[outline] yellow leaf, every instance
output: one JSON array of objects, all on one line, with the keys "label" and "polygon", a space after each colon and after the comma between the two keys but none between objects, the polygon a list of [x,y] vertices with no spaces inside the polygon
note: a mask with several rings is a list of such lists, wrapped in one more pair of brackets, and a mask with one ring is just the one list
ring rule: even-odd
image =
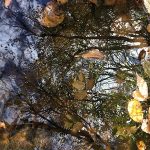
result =
[{"label": "yellow leaf", "polygon": [[145,150],[146,148],[146,146],[144,142],[142,141],[137,141],[136,144],[138,148],[138,150]]},{"label": "yellow leaf", "polygon": [[86,98],[87,96],[87,91],[85,90],[81,91],[78,91],[74,93],[74,98],[80,100],[82,100]]},{"label": "yellow leaf", "polygon": [[12,2],[12,0],[4,0],[4,5],[7,9],[9,7]]},{"label": "yellow leaf", "polygon": [[144,98],[147,99],[148,97],[148,87],[146,81],[140,76],[136,73],[137,83],[137,84],[139,91]]},{"label": "yellow leaf", "polygon": [[59,10],[58,8],[58,4],[54,2],[49,2],[45,8],[42,14],[41,15],[42,17],[40,21],[41,25],[48,27],[55,27],[61,23],[63,22],[64,18],[64,13]]},{"label": "yellow leaf", "polygon": [[140,102],[137,100],[134,99],[128,102],[128,108],[129,116],[136,122],[142,122],[143,118],[142,106]]},{"label": "yellow leaf", "polygon": [[139,101],[146,101],[147,99],[142,95],[141,94],[139,90],[135,90],[132,95],[134,99],[138,100]]},{"label": "yellow leaf", "polygon": [[90,58],[103,60],[105,57],[104,53],[99,51],[98,49],[93,49],[89,51],[80,55],[76,55],[75,57],[80,57],[80,56],[85,59],[90,59]]},{"label": "yellow leaf", "polygon": [[144,132],[150,134],[150,120],[148,119],[143,119],[142,125],[141,128]]}]

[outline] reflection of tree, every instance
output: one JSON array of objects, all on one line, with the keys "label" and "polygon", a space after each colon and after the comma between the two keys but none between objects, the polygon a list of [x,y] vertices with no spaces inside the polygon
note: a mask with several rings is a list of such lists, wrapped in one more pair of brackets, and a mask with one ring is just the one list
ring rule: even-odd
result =
[{"label": "reflection of tree", "polygon": [[[50,28],[52,29],[42,27],[36,22],[34,27],[41,28],[40,34],[36,34],[26,23],[22,18],[16,18],[23,29],[39,38],[41,39],[37,45],[38,49],[39,58],[35,63],[31,64],[29,68],[23,72],[21,78],[22,82],[18,83],[20,87],[20,91],[17,93],[16,100],[12,102],[21,107],[22,113],[27,114],[22,117],[22,123],[29,122],[36,128],[40,127],[57,132],[61,132],[65,134],[69,134],[82,140],[82,142],[86,141],[88,146],[94,149],[100,149],[100,147],[109,147],[109,144],[114,140],[113,133],[117,126],[131,126],[134,124],[127,125],[126,123],[129,119],[126,109],[126,104],[132,90],[135,86],[135,80],[134,78],[135,72],[143,72],[138,61],[131,61],[130,51],[129,50],[133,48],[139,48],[144,43],[149,44],[149,40],[148,35],[143,26],[141,26],[141,29],[136,29],[136,14],[139,18],[141,17],[140,12],[133,2],[135,1],[127,2],[123,8],[121,2],[112,8],[112,6],[104,6],[101,0],[98,7],[95,7],[95,14],[91,13],[90,7],[89,3],[72,1],[63,6],[66,13],[64,22],[55,28]],[[103,52],[106,56],[105,60],[87,60],[80,58],[76,58],[75,56],[91,49],[98,49]],[[129,44],[135,42],[139,36],[143,38],[141,44],[137,46]],[[123,23],[121,25],[116,21],[121,15]],[[135,29],[131,31],[128,26],[124,28],[126,24]],[[107,131],[109,135],[100,136]],[[90,88],[86,88],[88,84],[90,84]],[[139,23],[143,24],[144,20]],[[124,32],[117,32],[120,31],[125,30]],[[129,142],[127,138],[124,139]],[[119,24],[119,29],[117,28]]]}]

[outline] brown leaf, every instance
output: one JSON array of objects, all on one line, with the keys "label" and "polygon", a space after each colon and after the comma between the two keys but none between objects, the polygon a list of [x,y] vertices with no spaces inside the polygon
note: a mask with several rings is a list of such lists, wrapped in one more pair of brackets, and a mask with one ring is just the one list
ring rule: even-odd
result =
[{"label": "brown leaf", "polygon": [[46,27],[55,27],[61,23],[63,22],[64,18],[64,14],[63,12],[59,10],[58,5],[56,2],[49,2],[45,8],[42,14],[41,15],[42,17],[40,21],[41,25],[45,26]]},{"label": "brown leaf", "polygon": [[86,90],[91,90],[95,84],[95,80],[91,78],[92,79],[88,79],[86,85]]},{"label": "brown leaf", "polygon": [[78,91],[74,93],[74,98],[80,100],[82,100],[86,98],[87,96],[87,91],[85,90],[81,91]]},{"label": "brown leaf", "polygon": [[62,4],[64,4],[68,2],[68,0],[58,0],[56,1]]},{"label": "brown leaf", "polygon": [[77,89],[78,90],[83,90],[85,87],[85,83],[79,80],[77,80],[75,79],[72,84],[73,88]]},{"label": "brown leaf", "polygon": [[104,0],[104,4],[108,6],[111,6],[115,4],[116,2],[116,0]]},{"label": "brown leaf", "polygon": [[148,24],[146,28],[149,33],[150,33],[150,24]]},{"label": "brown leaf", "polygon": [[4,122],[0,122],[0,128],[1,128],[5,129],[6,127],[5,123]]},{"label": "brown leaf", "polygon": [[7,9],[9,7],[12,2],[12,0],[4,0],[4,5]]},{"label": "brown leaf", "polygon": [[74,124],[72,130],[73,133],[76,133],[82,129],[83,125],[81,122],[78,122]]},{"label": "brown leaf", "polygon": [[141,103],[137,100],[134,99],[128,102],[128,109],[129,115],[131,118],[132,119],[136,122],[142,122],[143,118],[143,114],[142,107]]},{"label": "brown leaf", "polygon": [[89,1],[97,6],[98,6],[98,4],[97,0],[89,0]]},{"label": "brown leaf", "polygon": [[143,48],[143,50],[141,50],[138,56],[138,58],[140,61],[144,59],[146,54],[146,52]]},{"label": "brown leaf", "polygon": [[75,57],[80,57],[80,56],[85,59],[90,59],[91,58],[103,60],[105,57],[104,53],[99,51],[98,49],[93,49],[89,51],[80,55],[76,55]]}]

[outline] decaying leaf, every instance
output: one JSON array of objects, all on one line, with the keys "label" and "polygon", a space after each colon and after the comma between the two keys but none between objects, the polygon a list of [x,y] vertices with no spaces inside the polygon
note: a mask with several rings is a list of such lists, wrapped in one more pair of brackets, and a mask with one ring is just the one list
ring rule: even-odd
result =
[{"label": "decaying leaf", "polygon": [[74,124],[72,130],[73,133],[77,133],[79,131],[83,128],[83,124],[80,122],[78,122]]},{"label": "decaying leaf", "polygon": [[110,6],[114,5],[116,2],[116,0],[104,0],[104,4]]},{"label": "decaying leaf", "polygon": [[5,129],[6,127],[5,123],[4,122],[0,122],[0,128],[1,128]]},{"label": "decaying leaf", "polygon": [[146,81],[140,76],[136,73],[137,83],[137,84],[139,91],[144,98],[147,99],[148,97],[148,87]]},{"label": "decaying leaf", "polygon": [[85,83],[82,81],[74,79],[73,83],[72,84],[73,88],[77,89],[78,90],[83,90],[85,87]]},{"label": "decaying leaf", "polygon": [[90,59],[90,58],[103,60],[105,58],[105,54],[97,49],[93,49],[89,51],[80,55],[76,55],[75,57],[81,57],[85,59]]},{"label": "decaying leaf", "polygon": [[136,122],[142,122],[143,118],[143,115],[142,106],[140,102],[138,100],[132,99],[132,100],[128,102],[128,109],[129,115],[131,118],[132,119]]},{"label": "decaying leaf", "polygon": [[150,61],[142,61],[142,65],[145,73],[150,77]]},{"label": "decaying leaf", "polygon": [[128,137],[135,133],[137,129],[137,127],[135,126],[128,127],[124,127],[118,126],[117,129],[116,136]]},{"label": "decaying leaf", "polygon": [[64,14],[63,12],[59,10],[58,5],[57,3],[52,1],[53,2],[49,2],[45,8],[42,14],[40,15],[42,16],[40,21],[41,25],[45,26],[46,27],[55,27],[61,23],[63,22],[64,18]]},{"label": "decaying leaf", "polygon": [[132,93],[133,98],[139,101],[146,101],[147,99],[141,94],[139,90],[137,90],[133,91],[133,95]]},{"label": "decaying leaf", "polygon": [[80,100],[82,100],[86,98],[87,96],[87,91],[86,90],[82,90],[80,91],[76,91],[74,94],[74,98]]},{"label": "decaying leaf", "polygon": [[86,85],[86,90],[91,90],[95,84],[95,80],[92,78],[90,79],[88,79]]},{"label": "decaying leaf", "polygon": [[12,2],[12,0],[4,0],[4,5],[7,9],[9,7]]},{"label": "decaying leaf", "polygon": [[97,0],[89,0],[89,1],[97,6],[98,6],[98,4]]},{"label": "decaying leaf", "polygon": [[138,150],[145,150],[146,148],[146,146],[144,142],[142,141],[137,141],[136,143]]},{"label": "decaying leaf", "polygon": [[143,119],[141,129],[146,133],[150,134],[150,120],[148,119]]},{"label": "decaying leaf", "polygon": [[58,0],[56,1],[62,4],[64,4],[68,2],[68,0]]}]

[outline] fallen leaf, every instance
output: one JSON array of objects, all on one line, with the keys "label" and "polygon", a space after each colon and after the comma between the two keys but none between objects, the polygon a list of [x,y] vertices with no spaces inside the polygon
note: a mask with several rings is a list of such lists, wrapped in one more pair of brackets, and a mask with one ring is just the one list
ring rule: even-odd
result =
[{"label": "fallen leaf", "polygon": [[117,138],[118,136],[127,137],[128,137],[135,133],[137,131],[137,127],[135,126],[127,127],[123,127],[119,126],[118,125],[116,134]]},{"label": "fallen leaf", "polygon": [[79,80],[74,79],[73,83],[72,84],[73,88],[77,89],[78,90],[83,90],[85,87],[85,83]]},{"label": "fallen leaf", "polygon": [[137,90],[133,91],[133,95],[132,93],[133,98],[139,101],[146,101],[147,99],[142,95],[141,94],[139,90]]},{"label": "fallen leaf", "polygon": [[6,127],[5,123],[4,122],[0,122],[0,128],[1,128],[5,129]]},{"label": "fallen leaf", "polygon": [[62,4],[64,4],[68,2],[68,0],[58,0],[56,1]]},{"label": "fallen leaf", "polygon": [[142,65],[145,73],[150,77],[150,61],[142,61]]},{"label": "fallen leaf", "polygon": [[7,9],[9,7],[12,2],[12,0],[4,0],[4,5]]},{"label": "fallen leaf", "polygon": [[95,84],[95,80],[91,78],[92,79],[88,79],[86,85],[86,90],[91,90]]},{"label": "fallen leaf", "polygon": [[97,0],[89,0],[89,1],[97,6],[98,6],[98,4]]},{"label": "fallen leaf", "polygon": [[115,4],[116,2],[116,0],[104,0],[104,4],[108,6],[111,6]]},{"label": "fallen leaf", "polygon": [[80,55],[76,55],[75,57],[80,57],[80,56],[85,59],[90,59],[90,58],[103,60],[105,57],[104,53],[99,51],[98,49],[93,49],[89,51]]},{"label": "fallen leaf", "polygon": [[142,123],[141,128],[144,132],[150,134],[150,120],[148,119],[143,119]]},{"label": "fallen leaf", "polygon": [[87,91],[85,90],[80,90],[82,91],[78,91],[74,93],[74,98],[80,100],[82,100],[86,98],[87,96]]},{"label": "fallen leaf", "polygon": [[146,146],[144,142],[142,141],[137,141],[136,143],[138,150],[145,150],[146,148]]},{"label": "fallen leaf", "polygon": [[148,87],[146,81],[140,76],[136,73],[137,83],[137,84],[139,91],[144,98],[147,99],[148,97]]},{"label": "fallen leaf", "polygon": [[143,50],[141,50],[138,56],[138,58],[140,61],[144,59],[146,55],[146,52],[143,48]]},{"label": "fallen leaf", "polygon": [[142,122],[143,118],[143,115],[142,106],[140,102],[138,100],[132,99],[132,100],[128,102],[128,110],[130,118],[134,120],[136,122]]},{"label": "fallen leaf", "polygon": [[146,28],[149,33],[150,33],[150,24],[148,24]]},{"label": "fallen leaf", "polygon": [[49,2],[45,8],[42,14],[40,15],[42,16],[40,20],[39,20],[41,24],[42,25],[46,27],[55,27],[61,23],[63,22],[64,18],[64,14],[63,12],[59,10],[58,5],[57,3],[52,1],[53,2]]},{"label": "fallen leaf", "polygon": [[74,124],[72,130],[73,133],[77,133],[79,131],[83,128],[83,124],[80,122],[78,122]]}]

